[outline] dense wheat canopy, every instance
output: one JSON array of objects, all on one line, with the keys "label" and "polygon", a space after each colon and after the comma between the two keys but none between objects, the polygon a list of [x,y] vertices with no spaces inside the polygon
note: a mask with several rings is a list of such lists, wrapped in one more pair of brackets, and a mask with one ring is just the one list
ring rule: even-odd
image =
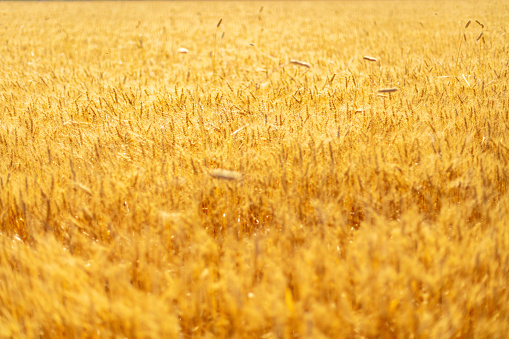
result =
[{"label": "dense wheat canopy", "polygon": [[0,12],[0,338],[66,337],[187,338],[218,337],[251,338],[502,338],[509,333],[509,95],[509,5],[503,1],[374,1],[344,1],[336,2],[208,2],[2,3]]}]

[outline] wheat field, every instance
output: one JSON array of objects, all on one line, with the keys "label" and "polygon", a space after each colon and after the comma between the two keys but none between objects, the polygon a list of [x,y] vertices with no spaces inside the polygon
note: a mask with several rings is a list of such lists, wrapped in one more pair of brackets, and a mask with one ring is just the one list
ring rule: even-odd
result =
[{"label": "wheat field", "polygon": [[509,90],[509,4],[503,1],[342,1],[338,2],[210,2],[0,3],[0,338],[504,338],[509,332]]}]

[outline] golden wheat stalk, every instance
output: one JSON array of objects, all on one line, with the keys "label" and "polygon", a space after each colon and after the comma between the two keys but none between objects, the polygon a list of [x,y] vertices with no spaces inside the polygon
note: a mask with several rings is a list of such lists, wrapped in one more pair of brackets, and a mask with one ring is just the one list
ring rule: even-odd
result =
[{"label": "golden wheat stalk", "polygon": [[378,93],[392,93],[398,91],[398,88],[383,88],[378,90]]},{"label": "golden wheat stalk", "polygon": [[363,59],[368,61],[375,62],[377,61],[377,59],[373,57],[369,56],[364,56]]},{"label": "golden wheat stalk", "polygon": [[312,67],[311,66],[309,63],[293,59],[291,59],[290,62],[292,64],[308,68]]},{"label": "golden wheat stalk", "polygon": [[221,169],[214,169],[208,173],[210,176],[216,179],[228,180],[231,181],[240,181],[243,177],[243,175],[239,172],[229,170]]}]

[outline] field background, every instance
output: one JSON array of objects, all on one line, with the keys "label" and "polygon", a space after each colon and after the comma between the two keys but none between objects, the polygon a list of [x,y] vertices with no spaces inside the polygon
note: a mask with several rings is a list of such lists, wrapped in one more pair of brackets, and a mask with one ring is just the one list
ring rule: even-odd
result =
[{"label": "field background", "polygon": [[[313,2],[1,3],[0,13],[0,338],[68,337],[187,338],[216,337],[277,338],[341,337],[350,338],[504,338],[509,332],[509,210],[508,185],[509,155],[508,38],[509,6],[505,1]],[[378,93],[382,88],[398,88],[394,93]],[[310,64],[310,68],[289,61],[293,59]]]}]

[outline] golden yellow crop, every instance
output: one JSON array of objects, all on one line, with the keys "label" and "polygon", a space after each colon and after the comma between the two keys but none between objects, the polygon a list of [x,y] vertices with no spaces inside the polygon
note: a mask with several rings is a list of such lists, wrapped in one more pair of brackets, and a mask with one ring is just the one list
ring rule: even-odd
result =
[{"label": "golden yellow crop", "polygon": [[343,1],[335,2],[206,2],[2,3],[0,7],[0,338],[445,338],[504,338],[509,332],[509,72],[509,5],[503,1]]}]

